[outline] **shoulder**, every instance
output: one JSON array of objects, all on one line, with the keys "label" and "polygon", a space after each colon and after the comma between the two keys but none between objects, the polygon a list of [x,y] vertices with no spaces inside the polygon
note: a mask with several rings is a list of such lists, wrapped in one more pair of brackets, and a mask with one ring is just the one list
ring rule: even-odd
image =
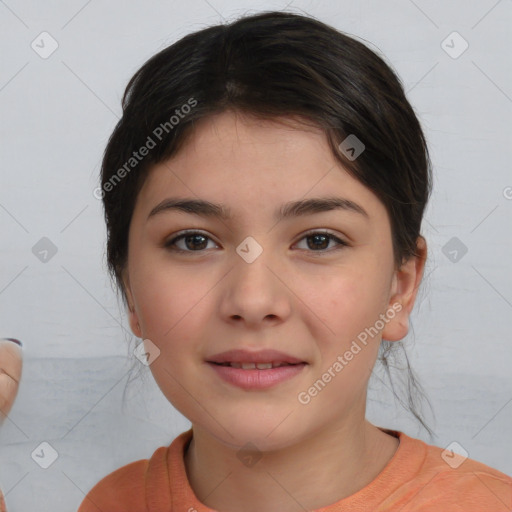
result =
[{"label": "shoulder", "polygon": [[86,496],[77,512],[161,512],[172,509],[172,493],[181,492],[183,485],[186,485],[186,474],[183,462],[183,450],[193,435],[191,429],[177,436],[169,446],[158,447],[149,459],[139,460],[126,465],[107,475],[94,486]]},{"label": "shoulder", "polygon": [[150,465],[150,461],[156,457],[160,459],[164,457],[168,447],[160,447],[154,453],[151,459],[144,459],[133,462],[122,467],[114,471],[101,479],[88,493],[78,509],[78,512],[126,512],[129,510],[146,510],[146,491],[145,486],[148,469]]},{"label": "shoulder", "polygon": [[427,444],[418,439],[408,438],[407,440],[420,448],[423,444],[423,450],[418,450],[425,454],[417,475],[411,475],[412,479],[409,483],[416,481],[416,485],[411,486],[407,510],[411,512],[433,510],[462,510],[466,512],[512,510],[512,478],[504,473],[473,459],[458,454],[452,451],[450,446],[446,449]]}]

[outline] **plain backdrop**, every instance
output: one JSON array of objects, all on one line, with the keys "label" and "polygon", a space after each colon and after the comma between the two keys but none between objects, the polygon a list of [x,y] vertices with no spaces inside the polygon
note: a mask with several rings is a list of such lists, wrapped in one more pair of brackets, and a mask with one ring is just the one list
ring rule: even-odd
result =
[{"label": "plain backdrop", "polygon": [[86,493],[101,477],[128,462],[149,457],[157,447],[168,444],[190,425],[164,398],[146,369],[131,354],[135,342],[105,268],[105,233],[101,203],[94,196],[103,148],[121,113],[120,100],[129,77],[153,54],[188,33],[248,13],[274,9],[305,12],[363,40],[386,58],[398,73],[426,132],[434,168],[434,192],[423,227],[430,249],[425,278],[412,320],[414,331],[405,341],[410,361],[433,406],[435,418],[425,408],[424,415],[437,436],[432,440],[393,397],[388,385],[376,379],[369,392],[368,419],[379,426],[398,429],[443,448],[456,441],[472,458],[512,475],[512,346],[510,333],[512,314],[512,198],[511,149],[512,75],[510,61],[512,1],[420,0],[275,1],[191,0],[187,1],[0,0],[0,336],[19,338],[24,342],[25,366],[17,402],[0,431],[0,481],[10,512],[68,512],[76,509]]}]

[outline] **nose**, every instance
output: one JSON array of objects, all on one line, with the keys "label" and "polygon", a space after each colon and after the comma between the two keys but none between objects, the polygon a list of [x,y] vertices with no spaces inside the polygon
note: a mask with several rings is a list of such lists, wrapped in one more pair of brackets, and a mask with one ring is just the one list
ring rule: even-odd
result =
[{"label": "nose", "polygon": [[270,324],[277,324],[287,320],[291,310],[290,297],[292,293],[286,284],[277,265],[271,261],[264,251],[261,255],[250,263],[241,258],[235,262],[235,266],[227,276],[223,284],[223,292],[221,306],[221,312],[224,318],[231,322],[242,323],[248,327],[255,328]]}]

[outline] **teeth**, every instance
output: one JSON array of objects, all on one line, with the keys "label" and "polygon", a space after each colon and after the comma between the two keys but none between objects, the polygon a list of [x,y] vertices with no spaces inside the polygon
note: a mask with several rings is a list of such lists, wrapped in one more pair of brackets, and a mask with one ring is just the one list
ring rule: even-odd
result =
[{"label": "teeth", "polygon": [[244,363],[232,362],[230,363],[226,363],[226,365],[236,368],[247,370],[250,369],[258,369],[263,370],[280,367],[281,366],[289,365],[290,364],[285,362],[251,363]]},{"label": "teeth", "polygon": [[256,367],[261,370],[265,369],[269,369],[272,368],[272,363],[256,363]]}]

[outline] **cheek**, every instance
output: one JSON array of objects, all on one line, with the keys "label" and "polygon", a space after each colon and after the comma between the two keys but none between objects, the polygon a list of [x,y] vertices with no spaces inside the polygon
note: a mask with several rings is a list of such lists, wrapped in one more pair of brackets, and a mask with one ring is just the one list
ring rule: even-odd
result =
[{"label": "cheek", "polygon": [[360,332],[374,323],[386,306],[387,291],[385,279],[378,270],[378,266],[364,265],[363,268],[351,267],[341,268],[337,271],[331,272],[329,278],[321,280],[312,280],[306,279],[301,282],[302,290],[300,294],[307,299],[306,303],[314,314],[311,318],[311,326],[316,332],[318,339],[331,339],[337,343],[350,341]]},{"label": "cheek", "polygon": [[174,269],[153,264],[138,268],[137,280],[132,287],[136,300],[139,317],[145,338],[150,339],[160,350],[159,356],[150,364],[150,370],[156,383],[168,401],[190,421],[200,422],[205,411],[190,396],[200,396],[196,391],[197,369],[197,359],[195,355],[200,349],[198,342],[202,334],[199,326],[208,319],[204,312],[204,296],[207,290],[199,285],[199,277]]},{"label": "cheek", "polygon": [[134,279],[132,283],[132,289],[139,319],[145,337],[151,339],[163,352],[171,349],[178,354],[181,346],[195,347],[193,341],[198,335],[198,330],[203,322],[208,322],[208,314],[205,309],[208,305],[207,291],[215,286],[217,279],[212,274],[206,275],[200,272],[194,272],[189,269],[173,266],[168,262],[149,261],[145,262],[139,261],[133,268]]},{"label": "cheek", "polygon": [[328,379],[323,382],[331,382],[322,393],[322,399],[317,401],[317,407],[334,411],[344,407],[350,407],[352,403],[360,398],[366,387],[377,357],[380,344],[380,337],[373,329],[386,306],[386,282],[376,267],[367,267],[359,271],[353,267],[345,273],[339,273],[337,279],[331,279],[322,292],[310,293],[309,303],[322,322],[313,315],[310,328],[317,343],[319,354],[319,365],[314,378]]},{"label": "cheek", "polygon": [[179,294],[175,291],[179,289],[179,284],[170,272],[164,268],[146,253],[133,250],[131,255],[129,270],[131,290],[137,314],[144,336],[159,345],[159,340],[176,322],[175,318],[179,313],[180,303]]}]

